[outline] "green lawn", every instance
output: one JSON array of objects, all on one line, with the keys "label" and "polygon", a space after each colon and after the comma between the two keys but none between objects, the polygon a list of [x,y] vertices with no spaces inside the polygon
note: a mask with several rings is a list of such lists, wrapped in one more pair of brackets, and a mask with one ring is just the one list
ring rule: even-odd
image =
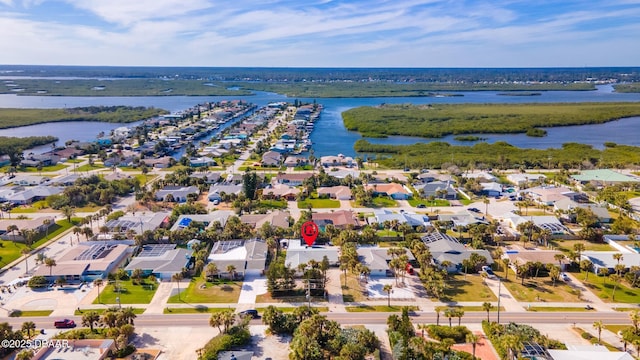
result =
[{"label": "green lawn", "polygon": [[524,283],[525,285],[521,285],[521,281],[518,277],[517,281],[510,271],[511,276],[508,281],[503,280],[502,285],[507,287],[510,292],[518,301],[527,302],[536,302],[540,301],[551,302],[580,302],[580,292],[572,288],[560,280],[556,281],[556,285],[554,288],[552,281],[548,278],[527,278]]},{"label": "green lawn", "polygon": [[342,290],[343,300],[345,302],[359,302],[367,300],[365,294],[363,293],[364,287],[360,283],[358,279],[355,275],[348,273],[347,280],[347,287],[344,286],[345,283],[344,272],[341,272],[340,278]]},{"label": "green lawn", "polygon": [[414,198],[416,197],[407,200],[410,205],[414,207],[416,207],[420,204],[424,204],[426,206],[425,210],[426,209],[433,207],[446,207],[450,206],[450,204],[448,200],[440,199],[435,199],[434,201],[430,201],[427,199]]},{"label": "green lawn", "polygon": [[487,285],[483,284],[483,280],[482,277],[476,274],[468,274],[465,279],[465,275],[456,274],[451,277],[451,279],[447,280],[447,286],[443,297],[439,300],[444,301],[460,302],[469,301],[497,301],[497,297],[492,292]]},{"label": "green lawn", "polygon": [[12,312],[11,312],[9,316],[12,317],[31,317],[48,316],[54,311],[52,310],[16,310]]},{"label": "green lawn", "polygon": [[172,308],[168,307],[163,310],[163,314],[190,314],[207,313],[211,313],[222,312],[230,309],[235,311],[235,308],[228,308],[224,307],[218,308],[211,308],[204,306],[194,306],[196,307],[184,308]]},{"label": "green lawn", "polygon": [[100,164],[95,164],[95,163],[92,165],[86,164],[78,167],[76,168],[75,169],[76,172],[87,172],[92,170],[103,169],[105,168],[105,166]]},{"label": "green lawn", "polygon": [[526,307],[527,312],[528,311],[535,312],[581,312],[594,311],[592,310],[588,310],[583,307],[554,307],[534,306],[530,306]]},{"label": "green lawn", "polygon": [[62,170],[68,167],[68,166],[61,163],[58,164],[49,166],[44,166],[41,171],[40,169],[39,171],[36,167],[27,167],[23,169],[18,169],[21,171],[19,172],[34,173],[54,172],[57,171]]},{"label": "green lawn", "polygon": [[[402,238],[403,234],[399,232],[392,230],[385,229],[381,229],[376,232],[377,236],[383,238]],[[380,243],[380,246],[383,246],[382,243]],[[397,244],[393,245],[397,247]]]},{"label": "green lawn", "polygon": [[157,175],[145,174],[137,174],[133,176],[138,179],[140,184],[142,185],[146,184],[150,181],[151,181],[157,177]]},{"label": "green lawn", "polygon": [[[640,288],[630,288],[622,284],[618,284],[614,295],[613,292],[614,284],[607,278],[601,277],[595,278],[591,277],[589,282],[585,283],[583,282],[589,289],[606,302],[627,303],[631,303],[636,304],[640,302]],[[612,301],[612,294],[616,297]]]},{"label": "green lawn", "polygon": [[611,324],[607,324],[603,326],[608,330],[616,334],[626,328],[632,326],[631,324],[625,325]]},{"label": "green lawn", "polygon": [[[267,292],[266,294],[256,295],[256,303],[293,303],[297,302],[302,303],[306,303],[308,300],[305,295],[305,290],[300,288],[292,290],[288,296],[284,296],[272,297],[271,293]],[[320,296],[313,296],[311,300],[313,304],[314,303],[321,302],[326,302],[327,300]]]},{"label": "green lawn", "polygon": [[[292,313],[298,307],[278,307],[276,308],[284,313]],[[322,313],[323,312],[328,312],[329,308],[328,307],[320,306],[312,306],[314,309]],[[259,314],[261,314],[268,308],[264,307],[260,307],[256,308]]]},{"label": "green lawn", "polygon": [[[108,308],[105,308],[101,309],[84,309],[76,310],[74,311],[74,315],[79,316],[83,315],[84,313],[94,311],[100,315],[104,313],[104,312],[108,310]],[[143,314],[146,309],[144,308],[133,308],[133,310],[134,314],[138,315]]]},{"label": "green lawn", "polygon": [[237,303],[239,296],[242,284],[241,282],[220,281],[215,283],[207,282],[202,277],[193,279],[187,283],[186,281],[180,284],[181,292],[178,300],[178,295],[174,295],[169,298],[168,303]]},{"label": "green lawn", "polygon": [[379,197],[374,197],[372,200],[372,207],[377,208],[381,208],[396,207],[398,206],[395,200],[391,199],[392,198],[383,197],[377,196]]},{"label": "green lawn", "polygon": [[[0,240],[0,266],[3,267],[22,256],[21,252],[26,246],[25,244],[18,242],[14,242],[10,240]],[[32,248],[35,249],[42,245],[51,239],[57,236],[61,233],[74,226],[65,220],[60,220],[50,227],[48,236],[44,233],[36,235]]]},{"label": "green lawn", "polygon": [[[345,307],[347,312],[401,312],[405,306],[393,306],[393,300],[391,301],[392,305],[391,306],[383,305],[375,305],[373,306],[369,305],[349,306]],[[419,310],[417,306],[408,306],[408,311],[417,311]]]},{"label": "green lawn", "polygon": [[288,204],[286,200],[260,200],[258,205],[260,208],[275,209],[286,209]]},{"label": "green lawn", "polygon": [[105,304],[116,304],[119,302],[115,299],[119,296],[120,304],[149,304],[151,301],[157,289],[157,284],[148,283],[140,285],[133,285],[131,280],[118,281],[118,282],[122,290],[116,293],[114,288],[115,284],[110,284],[101,288],[100,296],[100,303],[97,296],[93,303],[96,304],[102,303]]},{"label": "green lawn", "polygon": [[308,198],[302,201],[298,201],[298,209],[307,209],[310,204],[312,208],[340,208],[340,203],[338,200],[328,199],[314,199]]},{"label": "green lawn", "polygon": [[617,251],[608,244],[604,243],[597,243],[579,240],[560,240],[557,239],[549,241],[549,245],[561,251],[566,252],[573,251],[575,243],[580,243],[584,244],[586,251]]}]

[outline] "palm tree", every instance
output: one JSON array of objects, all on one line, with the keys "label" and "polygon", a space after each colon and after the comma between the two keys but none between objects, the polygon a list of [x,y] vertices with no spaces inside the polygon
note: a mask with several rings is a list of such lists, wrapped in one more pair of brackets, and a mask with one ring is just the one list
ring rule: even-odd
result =
[{"label": "palm tree", "polygon": [[223,324],[222,317],[222,313],[220,312],[215,312],[214,314],[213,312],[209,320],[209,325],[212,327],[217,327],[220,333],[222,334],[222,328],[221,328]]},{"label": "palm tree", "polygon": [[48,234],[51,223],[52,225],[52,220],[49,218],[44,218],[42,224],[43,222],[43,226],[45,226],[45,237],[48,238]]},{"label": "palm tree", "polygon": [[509,360],[513,360],[513,359],[517,358],[517,354],[523,349],[523,345],[522,341],[518,335],[512,334],[508,334],[503,336],[501,340],[503,348],[507,349],[507,355]]},{"label": "palm tree", "polygon": [[30,253],[30,249],[25,247],[21,250],[21,254],[24,255],[25,270],[25,274],[27,274],[29,270],[28,269],[28,261],[27,263],[28,256]]},{"label": "palm tree", "polygon": [[456,316],[455,315],[455,310],[456,309],[448,307],[450,308],[446,308],[444,312],[444,316],[448,318],[450,328],[451,326],[452,328],[452,317]]},{"label": "palm tree", "polygon": [[[612,255],[613,259],[617,261],[617,265],[620,265],[620,263],[623,259],[624,258],[622,253],[616,253]],[[619,276],[621,274],[620,267],[618,266],[616,266],[617,272]],[[625,266],[621,267],[624,268],[624,267]]]},{"label": "palm tree", "polygon": [[178,299],[180,302],[180,282],[183,278],[183,277],[182,273],[176,273],[172,275],[172,280],[176,282],[178,289]]},{"label": "palm tree", "polygon": [[581,261],[580,262],[580,269],[585,272],[585,283],[588,279],[589,272],[591,272],[593,268],[593,264],[590,260],[586,259],[585,259]]},{"label": "palm tree", "polygon": [[95,279],[93,283],[94,283],[95,287],[96,285],[98,289],[98,302],[101,303],[100,296],[100,287],[103,283],[103,280],[100,278],[96,279]]},{"label": "palm tree", "polygon": [[476,346],[478,342],[479,338],[478,336],[472,333],[468,333],[466,336],[466,342],[472,344],[472,354],[474,360],[475,358]]},{"label": "palm tree", "polygon": [[17,353],[17,354],[15,358],[17,360],[29,360],[33,358],[35,356],[34,351],[33,349],[24,349]]},{"label": "palm tree", "polygon": [[598,331],[598,342],[600,345],[601,339],[601,333],[604,326],[602,322],[603,321],[598,320],[593,323],[593,327]]},{"label": "palm tree", "polygon": [[612,297],[612,301],[616,300],[615,299],[615,292],[621,280],[621,276],[617,274],[614,273],[609,276],[610,280],[613,282]]},{"label": "palm tree", "polygon": [[51,258],[46,258],[44,262],[45,264],[49,269],[50,273],[50,278],[52,275],[52,268],[57,265],[55,260]]},{"label": "palm tree", "polygon": [[31,332],[36,329],[36,326],[34,322],[30,321],[27,321],[22,324],[22,331],[27,333],[28,338],[31,339],[32,335]]},{"label": "palm tree", "polygon": [[63,206],[61,209],[62,214],[66,217],[68,222],[71,223],[71,218],[75,213],[74,209],[71,207],[67,205],[68,206]]},{"label": "palm tree", "polygon": [[390,295],[392,291],[393,286],[390,284],[385,284],[383,287],[383,291],[387,293],[388,297],[388,307],[390,307]]},{"label": "palm tree", "polygon": [[7,227],[7,233],[12,233],[13,239],[14,244],[16,241],[16,235],[19,229],[17,225],[13,224]]},{"label": "palm tree", "polygon": [[493,306],[490,302],[484,302],[482,305],[483,310],[487,312],[487,322],[491,321],[490,320],[490,311],[492,310]]},{"label": "palm tree", "polygon": [[504,266],[505,276],[505,280],[508,280],[508,272],[510,263],[510,259],[505,257],[506,258],[502,258],[502,261]]},{"label": "palm tree", "polygon": [[89,311],[91,312],[84,313],[82,316],[82,325],[90,327],[90,331],[93,332],[95,324],[99,322],[100,320],[100,315],[95,311]]},{"label": "palm tree", "polygon": [[127,307],[123,308],[118,312],[121,317],[123,323],[126,324],[134,325],[134,320],[137,316],[133,308],[134,307]]},{"label": "palm tree", "polygon": [[213,262],[211,262],[207,264],[205,272],[207,278],[212,277],[217,274],[218,274],[218,270],[217,265]]},{"label": "palm tree", "polygon": [[636,332],[637,333],[640,321],[640,314],[638,310],[634,310],[630,312],[629,316],[633,326]]},{"label": "palm tree", "polygon": [[230,275],[231,280],[235,280],[236,271],[236,267],[235,266],[230,264],[231,265],[228,265],[226,269],[227,271]]},{"label": "palm tree", "polygon": [[562,269],[562,265],[563,261],[565,258],[564,254],[560,253],[558,253],[554,255],[554,259],[557,261],[558,261],[560,269]]},{"label": "palm tree", "polygon": [[609,269],[605,267],[600,267],[598,270],[598,274],[599,276],[603,276],[603,283],[605,282],[606,278],[609,274]]}]

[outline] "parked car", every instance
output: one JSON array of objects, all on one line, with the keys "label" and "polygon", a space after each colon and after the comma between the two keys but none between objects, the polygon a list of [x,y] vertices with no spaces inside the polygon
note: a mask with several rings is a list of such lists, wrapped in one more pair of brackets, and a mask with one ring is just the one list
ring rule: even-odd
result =
[{"label": "parked car", "polygon": [[469,208],[468,210],[473,212],[480,213],[481,211],[479,209],[475,208]]},{"label": "parked car", "polygon": [[417,207],[418,208],[426,208],[426,205],[421,203],[422,204],[418,204]]},{"label": "parked car", "polygon": [[239,315],[242,317],[250,317],[254,319],[259,318],[259,316],[258,311],[254,309],[249,309],[251,310],[246,310],[239,312]]},{"label": "parked car", "polygon": [[76,325],[74,321],[75,320],[66,319],[62,319],[64,320],[60,320],[54,321],[54,327],[57,328],[74,328]]},{"label": "parked car", "polygon": [[570,280],[569,276],[565,273],[561,273],[561,277],[563,281],[570,281]]}]

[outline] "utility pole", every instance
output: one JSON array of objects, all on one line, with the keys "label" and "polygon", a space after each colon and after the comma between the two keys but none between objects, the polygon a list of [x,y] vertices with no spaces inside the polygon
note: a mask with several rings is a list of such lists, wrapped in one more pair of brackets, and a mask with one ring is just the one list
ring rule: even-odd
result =
[{"label": "utility pole", "polygon": [[311,308],[311,288],[310,283],[311,285],[310,279],[307,279],[307,282],[308,286],[306,295],[308,302],[308,307]]},{"label": "utility pole", "polygon": [[498,280],[499,284],[498,295],[497,312],[497,322],[499,325],[500,321],[500,307],[501,289],[501,281],[499,277]]}]

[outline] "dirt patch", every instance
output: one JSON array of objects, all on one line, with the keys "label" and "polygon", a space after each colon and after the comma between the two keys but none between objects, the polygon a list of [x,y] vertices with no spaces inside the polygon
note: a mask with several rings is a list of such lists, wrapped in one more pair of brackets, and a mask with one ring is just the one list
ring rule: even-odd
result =
[{"label": "dirt patch", "polygon": [[254,326],[250,326],[250,332],[252,336],[251,341],[251,345],[242,350],[253,351],[255,356],[251,359],[258,360],[288,360],[289,346],[291,340],[291,336],[283,336],[266,334],[267,327],[263,325],[258,325]]}]

